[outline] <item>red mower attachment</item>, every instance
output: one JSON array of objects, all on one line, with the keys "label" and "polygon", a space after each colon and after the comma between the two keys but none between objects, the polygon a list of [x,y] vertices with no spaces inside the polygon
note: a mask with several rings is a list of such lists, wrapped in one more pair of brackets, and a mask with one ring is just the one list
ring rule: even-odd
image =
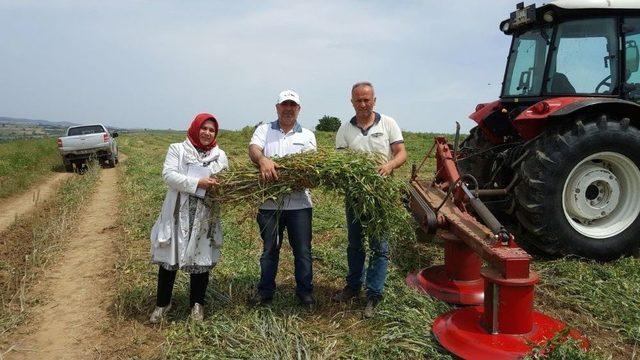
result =
[{"label": "red mower attachment", "polygon": [[[534,347],[550,340],[566,328],[564,323],[533,310],[534,288],[539,279],[537,274],[530,270],[531,256],[515,243],[513,235],[506,230],[479,199],[484,192],[478,189],[473,176],[460,176],[456,164],[455,157],[444,137],[436,137],[434,145],[426,156],[425,161],[434,149],[437,163],[435,179],[431,182],[417,180],[419,168],[414,168],[411,178],[409,208],[425,233],[434,234],[444,241],[445,264],[424,269],[407,277],[407,285],[446,302],[461,305],[478,305],[453,310],[436,318],[432,330],[442,346],[459,357],[478,359],[507,359],[524,357]],[[570,330],[568,336],[580,340],[584,349],[589,346],[588,341],[575,330]],[[472,190],[468,187],[472,182],[475,186]],[[483,259],[487,266],[482,268]],[[483,220],[481,224],[475,216]]]}]

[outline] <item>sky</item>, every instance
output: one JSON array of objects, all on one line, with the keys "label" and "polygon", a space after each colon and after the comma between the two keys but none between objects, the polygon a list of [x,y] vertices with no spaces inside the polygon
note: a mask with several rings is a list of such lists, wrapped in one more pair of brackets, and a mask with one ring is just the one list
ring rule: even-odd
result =
[{"label": "sky", "polygon": [[314,128],[320,118],[327,114],[347,121],[355,114],[349,100],[352,84],[361,80],[374,83],[377,99],[376,110],[396,119],[402,130],[421,132],[454,132],[456,120],[466,132],[475,124],[468,117],[478,103],[493,101],[499,96],[510,39],[499,31],[498,24],[515,10],[515,0],[472,1],[468,0],[380,1],[278,1],[48,0],[0,0],[0,116],[75,122],[82,124],[100,122],[122,128],[186,129],[197,112],[215,113],[223,129],[235,129],[276,119],[274,104],[280,90],[293,89],[300,94],[302,105],[299,121],[305,127]]}]

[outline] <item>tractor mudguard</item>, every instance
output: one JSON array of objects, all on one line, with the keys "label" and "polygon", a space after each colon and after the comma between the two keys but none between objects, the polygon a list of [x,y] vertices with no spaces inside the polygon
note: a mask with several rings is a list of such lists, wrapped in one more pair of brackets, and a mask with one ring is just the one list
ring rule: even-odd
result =
[{"label": "tractor mudguard", "polygon": [[469,118],[475,121],[481,126],[485,118],[489,116],[493,112],[501,109],[502,105],[500,100],[496,100],[490,103],[482,104],[478,104],[474,113],[470,114]]},{"label": "tractor mudguard", "polygon": [[601,112],[618,115],[621,117],[629,117],[633,123],[634,120],[640,121],[640,104],[626,100],[611,98],[583,98],[583,100],[571,103],[553,113],[550,117],[555,118],[578,113],[583,111],[588,113]]},{"label": "tractor mudguard", "polygon": [[513,132],[512,126],[506,121],[502,117],[496,118],[496,113],[503,109],[501,100],[498,99],[492,102],[477,105],[475,111],[469,115],[469,118],[475,121],[480,129],[484,132],[485,136],[491,143],[496,145],[502,143],[502,136],[506,133]]},{"label": "tractor mudguard", "polygon": [[605,113],[614,115],[621,118],[625,117],[630,118],[632,123],[636,122],[640,122],[640,105],[626,100],[612,98],[590,97],[560,97],[543,100],[529,107],[513,120],[513,125],[523,139],[528,140],[537,136],[561,118],[567,117],[569,115],[574,116],[582,113],[593,115],[597,113]]}]

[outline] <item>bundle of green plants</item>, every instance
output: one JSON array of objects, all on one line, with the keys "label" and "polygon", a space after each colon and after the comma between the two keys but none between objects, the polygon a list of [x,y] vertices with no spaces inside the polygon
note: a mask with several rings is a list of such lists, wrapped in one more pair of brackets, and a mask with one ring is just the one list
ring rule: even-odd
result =
[{"label": "bundle of green plants", "polygon": [[402,197],[405,187],[405,182],[393,176],[380,176],[376,170],[381,163],[380,157],[372,154],[347,150],[331,151],[321,150],[290,155],[273,159],[277,166],[278,180],[271,182],[261,182],[258,168],[252,164],[242,164],[218,175],[220,185],[213,191],[208,193],[208,200],[230,205],[251,205],[256,207],[270,199],[281,205],[284,195],[307,188],[322,188],[326,190],[336,191],[344,195],[357,217],[363,223],[363,231],[366,236],[374,236],[382,234],[393,234],[399,229],[407,225],[408,215],[402,204]]}]

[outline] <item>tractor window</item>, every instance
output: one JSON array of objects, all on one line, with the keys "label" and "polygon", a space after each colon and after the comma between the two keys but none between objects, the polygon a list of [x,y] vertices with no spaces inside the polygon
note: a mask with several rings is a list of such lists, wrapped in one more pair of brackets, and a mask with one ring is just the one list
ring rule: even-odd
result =
[{"label": "tractor window", "polygon": [[639,67],[640,57],[639,51],[640,41],[640,18],[625,18],[625,27],[626,31],[625,36],[625,74],[626,74],[624,87],[627,98],[633,101],[640,102],[640,71]]},{"label": "tractor window", "polygon": [[551,35],[551,30],[548,26],[544,28],[532,30],[515,37],[512,46],[503,89],[503,96],[538,96],[541,92],[543,76]]},{"label": "tractor window", "polygon": [[598,18],[570,21],[559,24],[556,37],[556,49],[552,54],[546,86],[546,92],[552,94],[611,94],[617,89],[618,75],[618,39],[616,33],[616,23],[614,18]]}]

